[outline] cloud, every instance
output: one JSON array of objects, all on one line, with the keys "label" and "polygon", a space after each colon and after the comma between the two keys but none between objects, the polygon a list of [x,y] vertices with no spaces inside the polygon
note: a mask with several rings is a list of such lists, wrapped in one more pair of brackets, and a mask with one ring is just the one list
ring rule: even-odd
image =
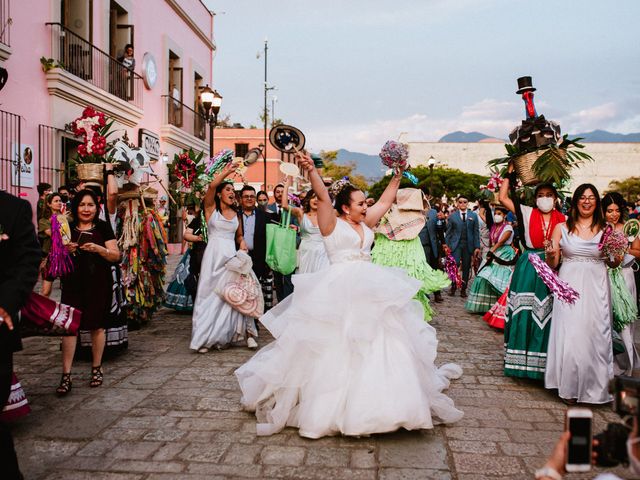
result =
[{"label": "cloud", "polygon": [[[453,131],[478,132],[498,138],[506,138],[509,132],[518,124],[524,113],[522,102],[484,99],[478,102],[464,107],[456,116],[448,118],[439,118],[423,113],[416,113],[406,117],[356,124],[327,126],[309,129],[307,136],[310,147],[317,150],[331,150],[341,148],[375,155],[386,140],[401,138],[404,142],[417,141],[436,141],[444,135]],[[619,133],[627,133],[640,131],[640,117],[637,113],[639,109],[640,99],[630,99],[624,102],[608,102],[565,114],[556,118],[550,115],[549,117],[559,122],[564,132],[578,133],[601,129]],[[546,111],[547,105],[543,102],[538,102],[538,108]]]}]

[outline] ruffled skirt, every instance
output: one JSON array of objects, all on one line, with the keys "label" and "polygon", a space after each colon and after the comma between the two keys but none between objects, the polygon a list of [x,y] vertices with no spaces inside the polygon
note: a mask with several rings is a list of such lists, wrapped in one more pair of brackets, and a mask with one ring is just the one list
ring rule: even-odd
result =
[{"label": "ruffled skirt", "polygon": [[312,438],[338,434],[358,436],[405,429],[429,429],[436,423],[449,423],[459,420],[464,415],[442,391],[449,386],[449,378],[458,378],[463,372],[454,363],[435,368],[437,344],[435,330],[423,321],[423,312],[420,303],[412,299],[420,287],[420,282],[410,278],[400,269],[380,267],[365,261],[333,264],[323,272],[293,276],[294,293],[262,317],[261,321],[276,339],[235,372],[243,393],[242,404],[247,410],[257,412],[257,435],[272,435],[287,426],[298,428],[301,436]]}]

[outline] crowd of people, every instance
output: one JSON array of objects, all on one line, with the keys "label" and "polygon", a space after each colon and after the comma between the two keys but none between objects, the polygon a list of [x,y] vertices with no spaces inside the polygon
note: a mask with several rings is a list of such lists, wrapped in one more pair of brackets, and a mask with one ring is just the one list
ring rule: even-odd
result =
[{"label": "crowd of people", "polygon": [[[402,171],[398,170],[379,200],[372,199],[344,179],[326,187],[308,154],[297,155],[312,185],[308,191],[291,194],[292,177],[275,187],[271,195],[247,185],[236,191],[230,178],[237,168],[230,162],[210,183],[201,204],[185,208],[183,256],[167,287],[166,307],[193,313],[190,348],[199,354],[240,344],[257,350],[260,324],[275,338],[236,372],[245,408],[256,413],[258,434],[271,435],[290,425],[310,439],[334,434],[361,435],[395,430],[432,428],[435,423],[452,423],[464,415],[442,391],[463,372],[455,363],[436,367],[437,334],[429,322],[435,313],[430,302],[443,302],[442,292],[462,297],[467,311],[482,315],[489,328],[504,330],[504,375],[540,380],[566,403],[610,403],[609,382],[616,374],[630,375],[640,359],[634,343],[633,328],[638,314],[637,262],[640,258],[640,237],[631,238],[624,253],[607,256],[602,249],[610,232],[623,232],[625,222],[640,210],[613,191],[602,197],[592,184],[579,185],[566,203],[552,184],[538,184],[533,191],[534,205],[527,205],[509,189],[513,178],[507,175],[493,201],[458,195],[451,205],[434,199],[418,188],[399,188]],[[60,278],[62,304],[82,311],[80,329],[89,335],[92,362],[90,387],[103,384],[102,360],[115,313],[122,307],[118,264],[122,255],[115,236],[117,191],[110,174],[107,192],[81,184],[52,191],[50,184],[38,185],[37,240],[27,203],[0,191],[0,245],[3,262],[0,300],[1,384],[3,396],[12,382],[12,352],[21,347],[14,324],[38,277],[42,280],[41,295],[50,297],[53,283]],[[272,226],[295,230],[295,275],[268,262]],[[62,336],[62,376],[56,392],[64,396],[73,389],[72,367],[79,337],[75,334]],[[248,259],[251,275],[243,270],[241,283],[229,284],[229,262]],[[557,294],[548,279],[578,292],[572,302]],[[256,288],[260,296],[259,308],[246,306]],[[544,263],[552,274],[543,274],[535,257]],[[3,442],[10,442],[10,433],[2,430]]]}]

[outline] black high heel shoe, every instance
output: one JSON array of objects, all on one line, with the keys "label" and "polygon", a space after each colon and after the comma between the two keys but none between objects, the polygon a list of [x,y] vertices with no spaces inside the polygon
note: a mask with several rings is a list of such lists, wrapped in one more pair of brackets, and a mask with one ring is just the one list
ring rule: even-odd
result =
[{"label": "black high heel shoe", "polygon": [[63,396],[67,394],[71,391],[72,387],[71,373],[63,373],[61,377],[60,384],[57,388],[56,392],[58,396]]}]

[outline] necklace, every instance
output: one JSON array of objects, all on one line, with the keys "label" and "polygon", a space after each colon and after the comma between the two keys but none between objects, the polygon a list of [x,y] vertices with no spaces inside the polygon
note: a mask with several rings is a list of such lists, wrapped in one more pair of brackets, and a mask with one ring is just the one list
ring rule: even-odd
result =
[{"label": "necklace", "polygon": [[582,231],[587,230],[585,229],[591,230],[591,225],[585,226],[577,222],[576,221],[576,226],[579,227]]}]

